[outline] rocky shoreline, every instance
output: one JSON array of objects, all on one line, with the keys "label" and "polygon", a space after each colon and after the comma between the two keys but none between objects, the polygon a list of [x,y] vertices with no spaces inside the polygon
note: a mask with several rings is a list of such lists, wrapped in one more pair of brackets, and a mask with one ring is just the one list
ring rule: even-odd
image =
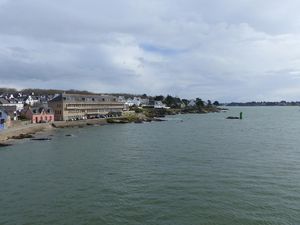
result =
[{"label": "rocky shoreline", "polygon": [[107,124],[107,123],[106,119],[94,119],[92,120],[68,121],[59,121],[51,123],[32,124],[24,125],[20,127],[14,128],[10,128],[1,132],[0,133],[0,147],[4,147],[10,145],[7,141],[11,140],[30,139],[34,139],[36,133],[41,132],[47,131],[55,129],[63,128],[82,127],[96,125],[103,125]]},{"label": "rocky shoreline", "polygon": [[1,145],[5,145],[8,140],[14,139],[14,140],[18,139],[33,138],[33,135],[39,132],[40,132],[52,129],[52,125],[50,124],[28,124],[30,125],[25,125],[21,127],[15,128],[11,128],[0,132],[0,141]]},{"label": "rocky shoreline", "polygon": [[127,113],[120,117],[108,118],[91,119],[74,121],[56,121],[52,123],[40,124],[32,124],[24,125],[20,127],[12,128],[0,132],[0,147],[3,147],[11,145],[7,140],[30,139],[35,139],[35,133],[42,132],[62,128],[72,128],[76,127],[80,128],[88,126],[92,126],[112,124],[140,123],[149,122],[157,122],[166,121],[162,118],[168,115],[184,114],[191,113],[195,113],[199,114],[213,112],[218,112],[217,108],[209,111],[191,111],[171,110],[167,111],[159,110],[147,110],[143,112],[139,113],[133,112]]},{"label": "rocky shoreline", "polygon": [[154,118],[147,118],[139,116],[124,116],[126,117],[112,118],[90,119],[86,120],[72,121],[57,121],[52,123],[42,124],[32,124],[24,125],[21,127],[15,128],[11,128],[0,132],[0,147],[4,147],[12,145],[8,141],[12,140],[29,139],[35,140],[35,133],[42,132],[56,129],[71,128],[80,128],[90,126],[95,126],[99,125],[99,126],[111,124],[137,123],[149,122],[156,121],[163,121],[162,119]]}]

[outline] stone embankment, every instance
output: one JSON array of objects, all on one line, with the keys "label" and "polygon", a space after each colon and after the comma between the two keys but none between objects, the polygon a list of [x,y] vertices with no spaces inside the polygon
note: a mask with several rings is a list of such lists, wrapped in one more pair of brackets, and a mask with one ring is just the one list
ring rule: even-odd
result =
[{"label": "stone embankment", "polygon": [[80,127],[88,126],[99,125],[105,125],[107,124],[107,120],[106,118],[103,118],[99,119],[89,119],[85,120],[71,121],[56,121],[52,123],[52,126],[56,128],[63,128]]}]

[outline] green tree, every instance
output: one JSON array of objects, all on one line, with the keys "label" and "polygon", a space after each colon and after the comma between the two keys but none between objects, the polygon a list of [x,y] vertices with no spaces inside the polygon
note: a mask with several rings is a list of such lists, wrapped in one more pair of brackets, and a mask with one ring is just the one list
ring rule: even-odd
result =
[{"label": "green tree", "polygon": [[176,97],[173,97],[169,95],[163,100],[163,103],[167,105],[168,107],[175,108],[180,108],[181,104],[181,99]]},{"label": "green tree", "polygon": [[14,94],[18,92],[16,89],[12,88],[6,88],[2,87],[4,88],[0,88],[0,94]]},{"label": "green tree", "polygon": [[185,105],[186,107],[189,103],[189,100],[185,99],[182,99],[182,101]]},{"label": "green tree", "polygon": [[154,99],[156,101],[163,101],[164,100],[164,96],[160,95],[159,96],[155,96]]},{"label": "green tree", "polygon": [[204,107],[204,103],[201,98],[196,98],[196,106],[199,108]]},{"label": "green tree", "polygon": [[214,101],[213,105],[218,106],[220,105],[218,101]]}]

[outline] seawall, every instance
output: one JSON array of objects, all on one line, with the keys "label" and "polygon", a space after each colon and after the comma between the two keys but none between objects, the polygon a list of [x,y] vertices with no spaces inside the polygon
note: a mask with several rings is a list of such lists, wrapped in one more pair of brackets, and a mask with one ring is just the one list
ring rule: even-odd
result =
[{"label": "seawall", "polygon": [[107,124],[107,120],[106,118],[102,118],[100,119],[89,119],[85,120],[71,121],[56,121],[52,123],[53,127],[58,128],[76,127],[79,127],[93,125],[103,125]]}]

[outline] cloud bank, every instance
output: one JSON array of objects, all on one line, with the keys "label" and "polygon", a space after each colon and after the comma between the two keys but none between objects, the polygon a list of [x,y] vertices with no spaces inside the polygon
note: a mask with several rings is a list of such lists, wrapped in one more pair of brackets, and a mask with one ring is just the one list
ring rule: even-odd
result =
[{"label": "cloud bank", "polygon": [[243,0],[239,1],[227,0],[222,1],[186,0],[154,0],[150,1],[116,0],[107,1],[97,0],[61,0],[0,0],[0,86],[22,88],[29,87],[42,88],[83,89],[98,92],[119,92],[157,94],[170,94],[190,98],[200,97],[207,99],[226,101],[275,100],[300,100],[300,17],[299,11],[300,2],[295,0],[280,1],[276,0],[267,0],[263,2],[256,0]]}]

